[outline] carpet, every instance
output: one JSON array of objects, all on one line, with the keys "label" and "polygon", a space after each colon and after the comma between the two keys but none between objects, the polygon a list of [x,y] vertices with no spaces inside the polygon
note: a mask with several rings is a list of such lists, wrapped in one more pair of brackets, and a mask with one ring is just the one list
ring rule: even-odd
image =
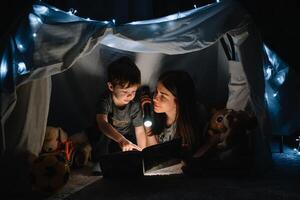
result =
[{"label": "carpet", "polygon": [[300,155],[296,154],[292,149],[285,149],[285,153],[273,153],[274,167],[269,171],[259,176],[233,177],[212,176],[210,177],[196,177],[186,176],[180,172],[182,166],[176,165],[153,172],[142,178],[136,179],[104,179],[101,177],[93,177],[87,176],[90,180],[83,184],[71,187],[76,182],[82,182],[78,179],[86,179],[80,175],[72,177],[78,181],[73,180],[68,183],[65,188],[65,193],[61,193],[53,196],[51,200],[56,199],[60,196],[60,199],[85,200],[114,199],[134,200],[143,199],[147,200],[166,199],[194,199],[217,200],[227,199],[234,200],[239,200],[243,199],[250,200],[267,199],[278,200],[300,200],[299,182],[300,178]]}]

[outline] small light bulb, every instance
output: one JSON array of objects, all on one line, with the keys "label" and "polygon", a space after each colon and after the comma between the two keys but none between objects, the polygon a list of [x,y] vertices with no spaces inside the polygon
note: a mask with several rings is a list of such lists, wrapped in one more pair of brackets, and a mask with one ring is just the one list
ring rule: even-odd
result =
[{"label": "small light bulb", "polygon": [[18,65],[18,73],[22,74],[26,73],[26,64],[23,62],[19,62]]}]

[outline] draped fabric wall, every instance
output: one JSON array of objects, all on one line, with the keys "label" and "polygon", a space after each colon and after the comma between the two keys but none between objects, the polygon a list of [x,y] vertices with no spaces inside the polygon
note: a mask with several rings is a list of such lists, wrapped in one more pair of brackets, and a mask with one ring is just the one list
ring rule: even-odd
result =
[{"label": "draped fabric wall", "polygon": [[[237,72],[246,74],[249,91],[249,101],[253,109],[259,117],[260,125],[257,136],[261,144],[266,144],[263,136],[269,132],[268,126],[264,96],[264,83],[261,56],[262,43],[249,15],[236,3],[231,1],[220,2],[189,11],[154,20],[150,20],[131,23],[116,27],[110,22],[102,22],[83,19],[58,10],[41,2],[34,5],[32,10],[11,40],[10,47],[12,58],[2,57],[2,62],[7,61],[7,73],[1,76],[1,91],[5,91],[5,95],[1,96],[1,108],[2,152],[13,152],[20,148],[37,153],[42,143],[45,128],[47,124],[62,127],[71,134],[82,130],[92,122],[95,115],[94,110],[97,99],[105,87],[106,66],[113,60],[123,55],[133,58],[141,70],[144,84],[149,84],[153,88],[159,74],[163,71],[171,69],[183,69],[189,72],[195,81],[199,100],[209,108],[225,106],[228,98],[228,84],[230,80],[228,68],[228,61],[219,40],[228,32],[233,38],[235,47],[238,53],[240,65],[244,69]],[[28,33],[36,34],[31,40],[27,40]],[[261,145],[258,152],[263,150],[267,146]],[[51,85],[49,81],[51,76],[52,82],[52,91],[50,99]],[[7,103],[17,99],[17,104]],[[17,144],[17,148],[13,148],[13,144]]]},{"label": "draped fabric wall", "polygon": [[5,130],[6,134],[6,147],[8,152],[20,151],[27,150],[31,152],[36,155],[40,152],[43,141],[47,123],[50,100],[51,90],[51,77],[32,81],[26,84],[19,87],[17,91],[17,100],[15,108],[6,122]]}]

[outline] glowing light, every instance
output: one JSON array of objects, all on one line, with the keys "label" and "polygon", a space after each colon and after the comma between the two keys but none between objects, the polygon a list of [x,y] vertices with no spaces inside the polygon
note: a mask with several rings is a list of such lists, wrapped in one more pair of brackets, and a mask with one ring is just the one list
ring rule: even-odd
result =
[{"label": "glowing light", "polygon": [[35,12],[35,13],[43,15],[47,13],[49,10],[46,6],[40,5],[35,5],[34,4],[33,9]]},{"label": "glowing light", "polygon": [[35,15],[33,14],[29,14],[29,19],[31,26],[36,26],[42,23],[41,19]]},{"label": "glowing light", "polygon": [[113,18],[112,21],[115,25],[116,21],[115,18],[114,20]]},{"label": "glowing light", "polygon": [[297,136],[299,137],[295,140],[298,142],[297,148],[294,148],[294,152],[295,150],[299,156],[300,154],[300,136]]},{"label": "glowing light", "polygon": [[23,49],[24,48],[22,44],[20,44],[18,45],[19,49]]},{"label": "glowing light", "polygon": [[221,2],[219,1],[221,0],[216,0],[217,3]]},{"label": "glowing light", "polygon": [[148,120],[144,122],[145,127],[151,127],[152,126],[152,122],[149,120]]},{"label": "glowing light", "polygon": [[72,8],[70,8],[68,12],[70,15],[75,15],[77,12],[77,10]]},{"label": "glowing light", "polygon": [[89,21],[91,21],[91,19],[89,18],[85,18]]},{"label": "glowing light", "polygon": [[265,98],[268,103],[269,98],[268,100],[268,95],[266,91],[265,96]]},{"label": "glowing light", "polygon": [[265,71],[264,69],[265,75],[265,80],[269,80],[272,74],[272,70],[271,67],[268,67]]},{"label": "glowing light", "polygon": [[25,47],[21,42],[20,40],[16,38],[15,40],[17,47],[19,51],[24,52],[25,51]]},{"label": "glowing light", "polygon": [[7,72],[7,63],[5,59],[3,58],[1,62],[0,71],[0,76],[1,78],[6,76]]},{"label": "glowing light", "polygon": [[18,65],[18,72],[19,74],[23,74],[27,72],[26,70],[26,66],[24,62],[19,62]]},{"label": "glowing light", "polygon": [[265,93],[265,99],[268,105],[268,109],[271,114],[272,112],[272,116],[274,116],[278,114],[280,107],[278,103],[278,98],[280,97],[276,96],[279,94],[277,94],[278,90],[274,90],[270,85],[269,82],[266,82]]},{"label": "glowing light", "polygon": [[171,21],[177,19],[178,19],[179,16],[177,15],[181,15],[177,13],[177,14],[170,15],[165,18],[169,21]]},{"label": "glowing light", "polygon": [[33,33],[32,36],[35,37],[38,35],[35,33]]},{"label": "glowing light", "polygon": [[198,8],[197,7],[194,3],[194,8]]},{"label": "glowing light", "polygon": [[280,106],[279,102],[280,100],[279,93],[281,85],[283,84],[287,75],[288,71],[288,65],[287,65],[271,50],[265,45],[263,45],[264,50],[266,57],[263,70],[264,68],[265,88],[265,98],[268,104],[269,111],[272,113],[274,119],[275,117],[280,115]]},{"label": "glowing light", "polygon": [[284,75],[278,75],[276,78],[278,84],[281,85],[283,83],[285,79]]},{"label": "glowing light", "polygon": [[272,66],[275,70],[278,70],[278,67],[283,64],[279,57],[273,52],[264,44],[263,47],[264,47],[266,54],[267,52],[268,59]]}]

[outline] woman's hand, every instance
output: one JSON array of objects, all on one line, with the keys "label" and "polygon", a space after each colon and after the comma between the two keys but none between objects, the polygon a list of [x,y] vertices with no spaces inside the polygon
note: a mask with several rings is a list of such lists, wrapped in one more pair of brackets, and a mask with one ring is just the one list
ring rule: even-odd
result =
[{"label": "woman's hand", "polygon": [[145,106],[144,105],[144,104],[149,103],[151,104],[152,102],[152,100],[149,95],[145,94],[144,94],[142,95],[141,95],[140,99],[141,107]]}]

